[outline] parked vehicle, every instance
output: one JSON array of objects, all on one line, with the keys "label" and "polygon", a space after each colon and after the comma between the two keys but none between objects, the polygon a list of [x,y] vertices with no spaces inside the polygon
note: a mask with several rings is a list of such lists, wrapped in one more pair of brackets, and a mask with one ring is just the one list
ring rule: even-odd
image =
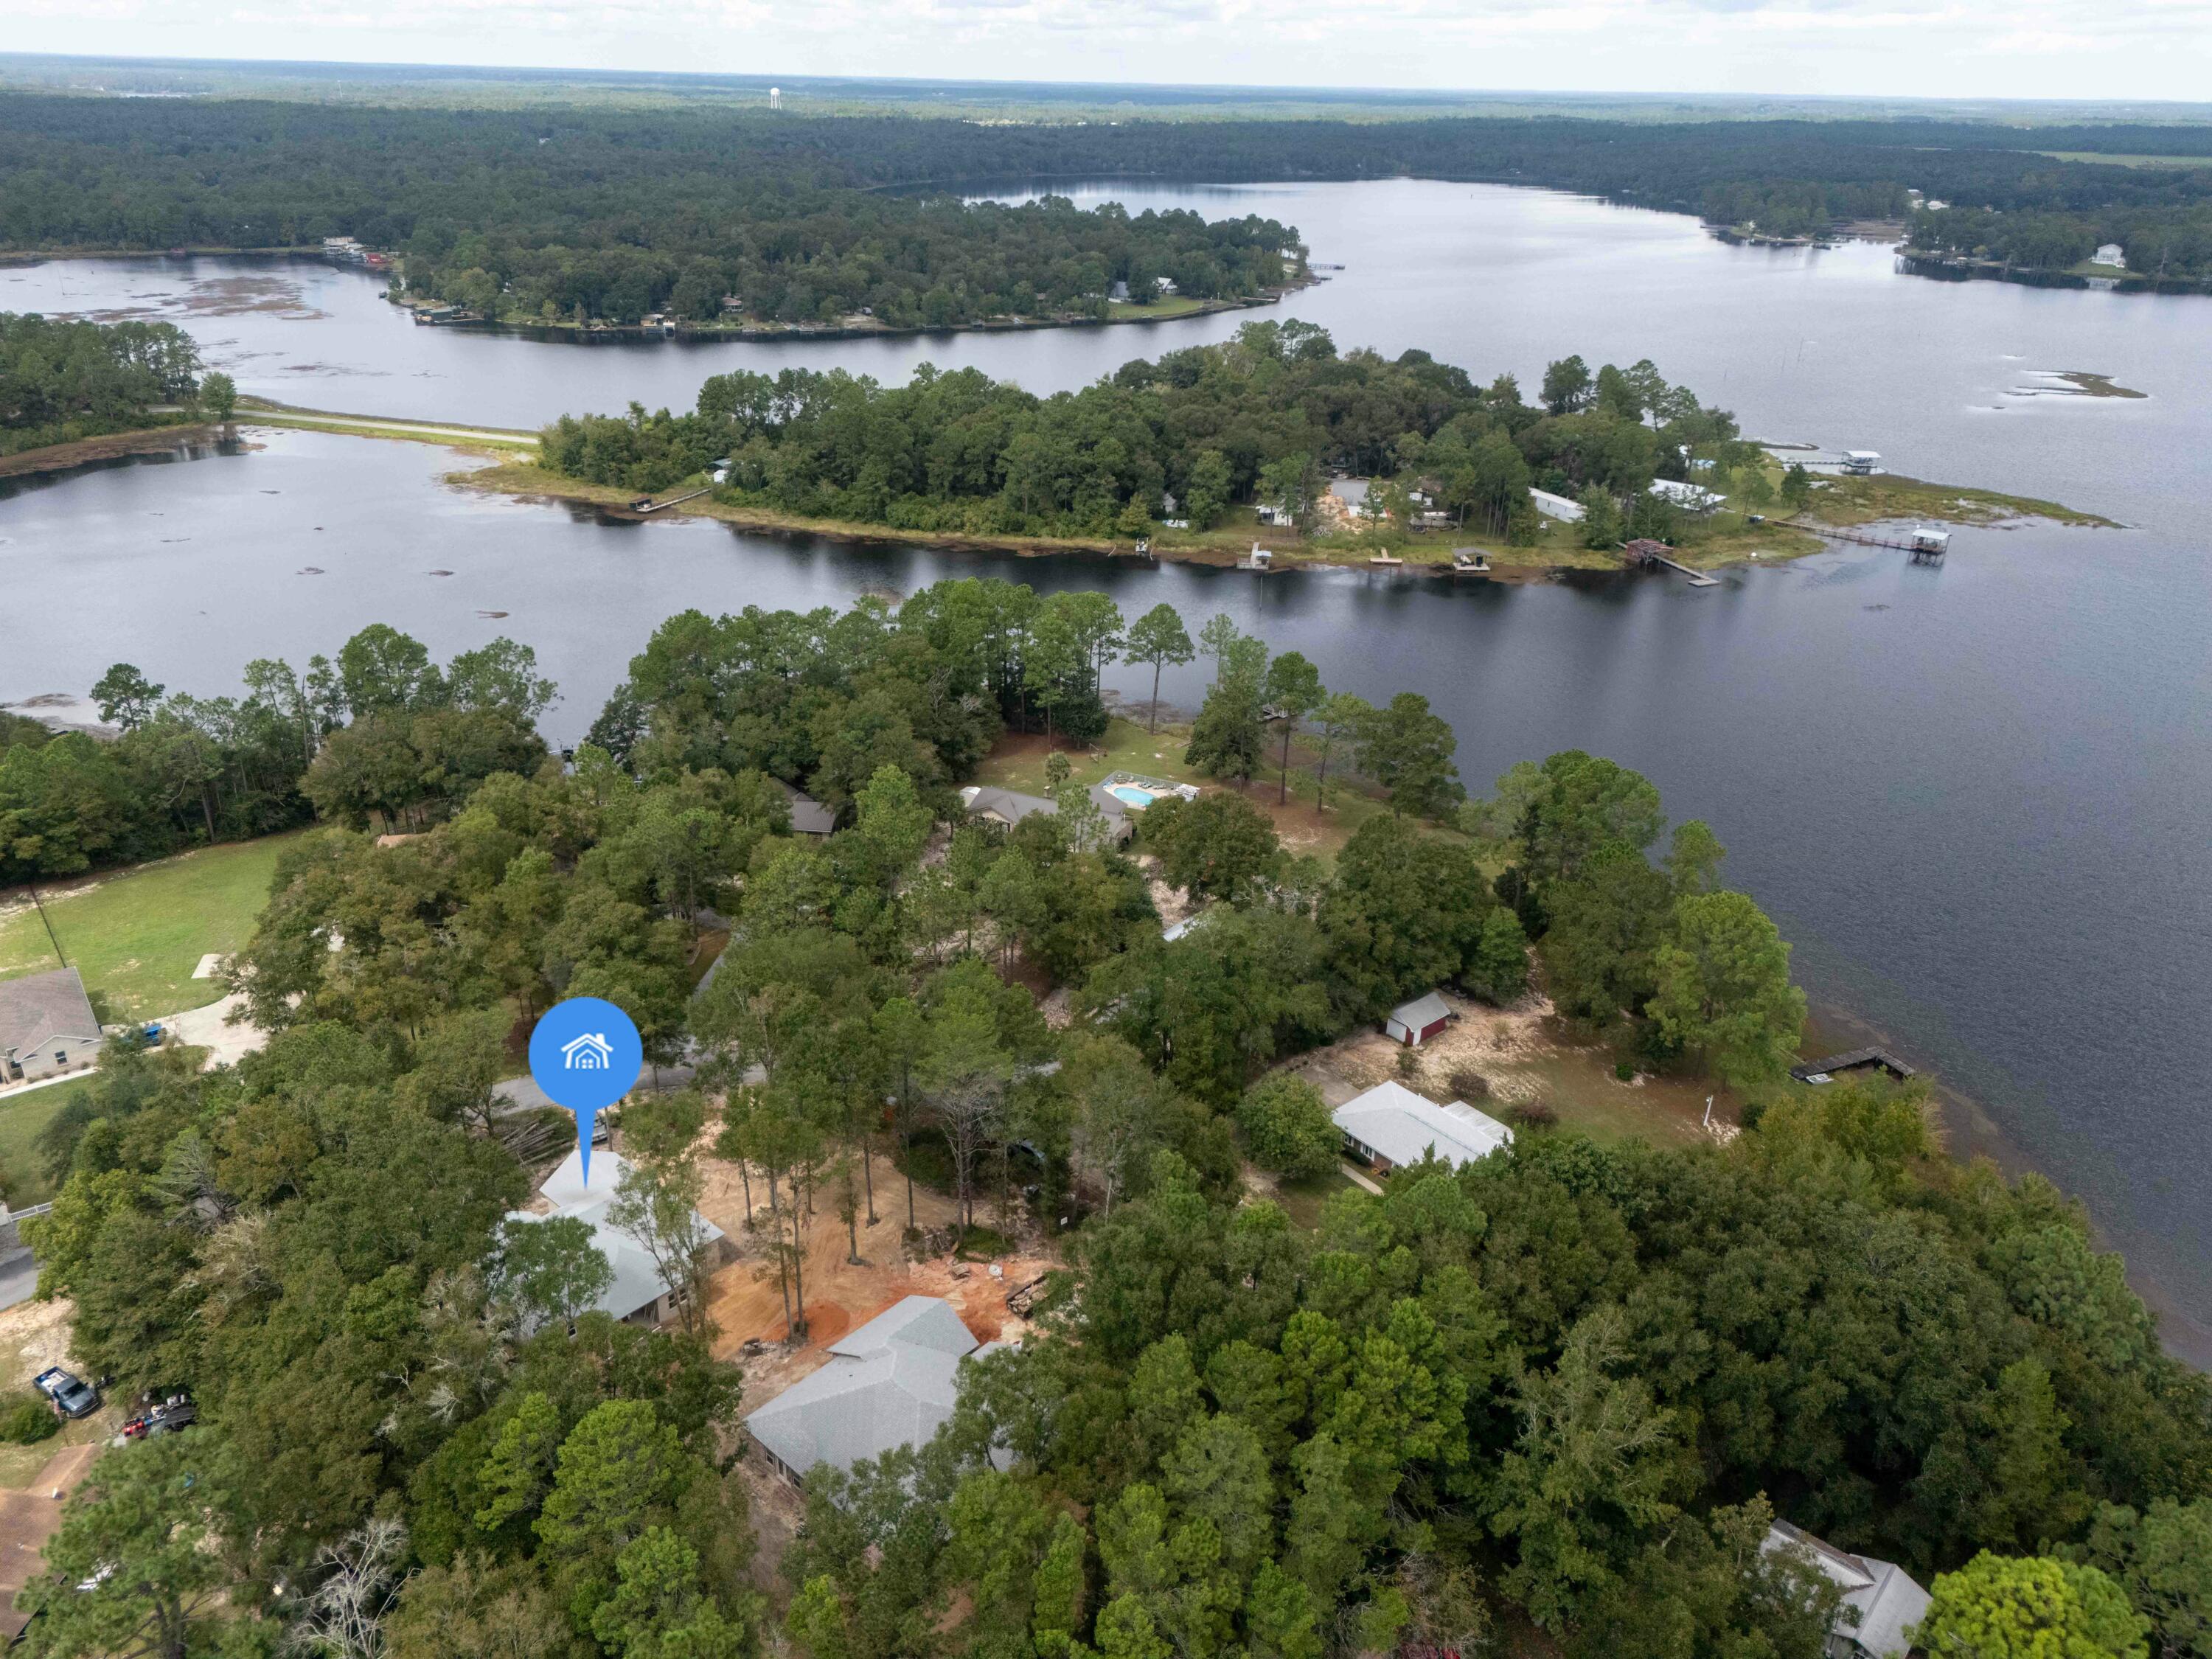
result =
[{"label": "parked vehicle", "polygon": [[48,1397],[59,1414],[72,1419],[88,1417],[100,1407],[102,1401],[97,1389],[62,1368],[55,1367],[40,1373],[33,1379],[33,1387]]},{"label": "parked vehicle", "polygon": [[179,1392],[146,1407],[125,1421],[121,1432],[125,1438],[135,1439],[176,1432],[197,1422],[197,1407],[188,1395]]}]

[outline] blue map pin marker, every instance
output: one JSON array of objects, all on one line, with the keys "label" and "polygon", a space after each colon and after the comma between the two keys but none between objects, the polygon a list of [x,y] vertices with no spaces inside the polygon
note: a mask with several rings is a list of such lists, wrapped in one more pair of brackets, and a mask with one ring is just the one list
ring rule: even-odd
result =
[{"label": "blue map pin marker", "polygon": [[600,998],[582,997],[566,1000],[545,1012],[534,1028],[528,1048],[532,1078],[550,1098],[576,1115],[583,1180],[587,1186],[593,1124],[597,1114],[617,1102],[634,1087],[643,1066],[642,1042],[633,1020],[617,1006]]}]

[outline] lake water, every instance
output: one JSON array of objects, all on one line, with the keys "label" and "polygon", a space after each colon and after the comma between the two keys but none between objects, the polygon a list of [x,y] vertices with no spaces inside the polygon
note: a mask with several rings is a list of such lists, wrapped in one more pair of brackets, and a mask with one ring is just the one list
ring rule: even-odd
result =
[{"label": "lake water", "polygon": [[[1285,218],[1340,272],[1274,309],[1158,325],[780,344],[563,346],[410,326],[363,273],[304,264],[147,260],[0,269],[0,309],[172,316],[249,391],[313,406],[526,427],[571,409],[689,404],[700,379],[734,366],[833,365],[896,380],[921,361],[979,367],[1044,392],[1085,383],[1131,357],[1224,337],[1253,316],[1297,315],[1390,353],[1417,345],[1485,377],[1577,350],[1593,363],[1648,356],[1762,437],[1880,449],[1896,471],[2065,501],[2130,528],[1962,530],[1944,568],[1856,549],[1691,590],[1671,580],[1604,577],[1522,586],[1345,572],[1275,575],[974,555],[739,534],[710,523],[615,525],[566,507],[484,498],[442,485],[453,458],[428,448],[303,434],[252,434],[259,449],[0,485],[0,584],[14,603],[0,660],[0,700],[80,690],[118,657],[181,689],[227,690],[248,657],[328,651],[367,620],[389,620],[446,654],[503,632],[532,642],[567,693],[548,725],[576,736],[657,622],[678,608],[829,605],[970,572],[1112,592],[1127,612],[1167,599],[1194,624],[1216,610],[1316,661],[1330,685],[1374,696],[1420,689],[1455,723],[1462,772],[1478,789],[1513,760],[1580,745],[1644,770],[1677,814],[1706,817],[1731,849],[1729,873],[1777,915],[1817,1002],[1844,1009],[1972,1099],[1957,1115],[1968,1145],[2021,1149],[2088,1203],[2187,1352],[2212,1358],[2212,1035],[2197,986],[2212,927],[2212,767],[2204,517],[2212,502],[2212,302],[1902,277],[1887,247],[1857,243],[1827,251],[1727,248],[1685,220],[1532,191],[1398,183],[1187,190],[1103,186],[1071,194]],[[2042,370],[2108,373],[2147,399],[2056,397]],[[1165,689],[1194,701],[1195,671]]]}]

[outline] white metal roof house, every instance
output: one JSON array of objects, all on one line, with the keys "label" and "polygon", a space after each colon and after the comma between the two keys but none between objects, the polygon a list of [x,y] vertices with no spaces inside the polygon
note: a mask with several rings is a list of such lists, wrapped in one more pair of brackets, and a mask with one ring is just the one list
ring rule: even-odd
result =
[{"label": "white metal roof house", "polygon": [[0,981],[0,1085],[43,1079],[94,1064],[103,1038],[77,969],[68,968]]},{"label": "white metal roof house", "polygon": [[844,1470],[860,1459],[877,1457],[897,1446],[925,1443],[951,1414],[957,1401],[960,1364],[968,1356],[993,1352],[1003,1344],[979,1345],[950,1303],[940,1297],[911,1295],[829,1346],[830,1362],[748,1416],[745,1427],[780,1472],[796,1481],[821,1462]]},{"label": "white metal roof house", "polygon": [[1586,517],[1586,510],[1581,503],[1565,496],[1531,487],[1528,492],[1531,501],[1539,514],[1544,516],[1566,522],[1580,522]]},{"label": "white metal roof house", "polygon": [[1718,493],[1701,485],[1680,481],[1662,478],[1654,480],[1649,488],[1649,493],[1692,513],[1702,514],[1712,511],[1722,505],[1724,498]]},{"label": "white metal roof house", "polygon": [[1896,1565],[1847,1553],[1786,1522],[1774,1522],[1761,1547],[1764,1553],[1794,1549],[1808,1555],[1814,1565],[1844,1590],[1844,1603],[1826,1646],[1832,1659],[1901,1659],[1911,1650],[1910,1632],[1926,1615],[1931,1599],[1928,1592]]},{"label": "white metal roof house", "polygon": [[1384,1022],[1383,1030],[1393,1041],[1411,1048],[1442,1033],[1454,1016],[1440,994],[1433,991],[1392,1009]]},{"label": "white metal roof house", "polygon": [[[515,1212],[511,1218],[535,1222],[564,1216],[582,1221],[592,1230],[593,1243],[613,1270],[613,1280],[592,1308],[625,1322],[653,1327],[665,1322],[677,1314],[680,1296],[663,1278],[651,1255],[635,1238],[613,1224],[608,1215],[619,1183],[629,1166],[619,1155],[604,1149],[595,1157],[591,1185],[584,1185],[580,1153],[574,1151],[545,1178],[539,1190],[547,1212]],[[726,1244],[722,1231],[701,1217],[710,1250],[719,1255]]]},{"label": "white metal roof house", "polygon": [[1455,1168],[1490,1155],[1513,1140],[1510,1127],[1460,1101],[1442,1107],[1394,1081],[1384,1081],[1334,1109],[1331,1115],[1351,1157],[1378,1171],[1419,1163],[1431,1154]]}]

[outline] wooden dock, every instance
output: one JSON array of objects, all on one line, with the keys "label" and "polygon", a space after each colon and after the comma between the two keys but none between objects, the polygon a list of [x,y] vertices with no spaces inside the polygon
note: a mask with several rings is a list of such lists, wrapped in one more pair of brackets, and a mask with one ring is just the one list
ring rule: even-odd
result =
[{"label": "wooden dock", "polygon": [[1869,1047],[1829,1056],[1790,1068],[1790,1076],[1799,1082],[1826,1081],[1836,1074],[1860,1069],[1880,1069],[1902,1082],[1917,1076],[1916,1068],[1879,1047]]},{"label": "wooden dock", "polygon": [[1666,544],[1650,538],[1639,538],[1626,544],[1623,549],[1624,557],[1630,562],[1648,568],[1666,567],[1682,575],[1692,587],[1711,587],[1720,585],[1715,578],[1680,563],[1671,556],[1672,549]]},{"label": "wooden dock", "polygon": [[712,486],[696,489],[665,501],[655,501],[649,497],[640,498],[629,503],[629,510],[642,515],[651,514],[696,498],[712,494]]},{"label": "wooden dock", "polygon": [[1940,562],[1948,550],[1948,534],[1939,538],[1898,538],[1826,526],[1793,518],[1781,521],[1791,527],[1801,529],[1828,540],[1871,547],[1906,551],[1918,562]]}]

